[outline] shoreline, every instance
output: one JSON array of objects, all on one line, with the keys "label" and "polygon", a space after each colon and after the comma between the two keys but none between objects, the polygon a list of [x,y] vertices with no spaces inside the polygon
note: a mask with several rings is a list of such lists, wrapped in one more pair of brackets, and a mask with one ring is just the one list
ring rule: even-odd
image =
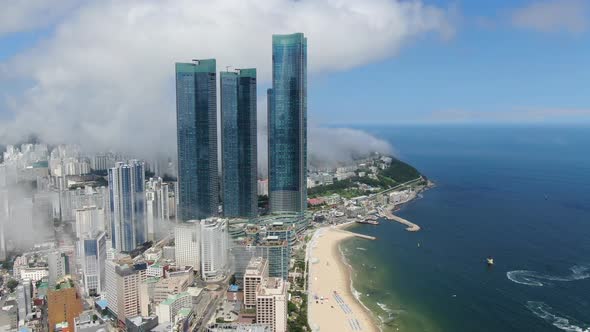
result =
[{"label": "shoreline", "polygon": [[308,255],[310,265],[308,279],[308,321],[312,331],[381,331],[373,314],[366,306],[354,293],[352,273],[352,267],[346,260],[340,247],[341,242],[356,236],[351,232],[341,232],[355,223],[353,221],[333,227],[324,227],[315,231],[310,243]]}]

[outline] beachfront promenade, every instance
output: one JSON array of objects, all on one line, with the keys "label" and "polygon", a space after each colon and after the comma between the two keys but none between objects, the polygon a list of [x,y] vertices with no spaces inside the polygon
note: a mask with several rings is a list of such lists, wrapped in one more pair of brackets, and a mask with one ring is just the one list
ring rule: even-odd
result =
[{"label": "beachfront promenade", "polygon": [[391,212],[391,209],[392,208],[388,207],[384,209],[379,207],[378,211],[381,216],[389,220],[396,221],[407,226],[406,230],[412,232],[416,232],[420,230],[420,226],[409,221],[403,218],[396,216]]}]

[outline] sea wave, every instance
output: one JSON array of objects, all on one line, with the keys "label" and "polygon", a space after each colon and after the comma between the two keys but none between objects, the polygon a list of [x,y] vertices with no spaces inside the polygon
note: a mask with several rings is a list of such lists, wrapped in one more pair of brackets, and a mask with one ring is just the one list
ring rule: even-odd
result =
[{"label": "sea wave", "polygon": [[361,247],[357,247],[356,249],[358,250],[365,251],[368,249]]},{"label": "sea wave", "polygon": [[516,283],[532,286],[536,286],[539,287],[547,285],[551,285],[551,281],[555,281],[566,282],[580,280],[590,278],[590,265],[577,265],[570,268],[572,272],[570,275],[562,276],[556,276],[539,273],[535,271],[521,270],[510,271],[506,273],[507,278]]},{"label": "sea wave", "polygon": [[526,306],[532,313],[558,328],[565,331],[578,332],[590,332],[590,327],[585,328],[581,327],[579,323],[573,321],[573,319],[568,318],[559,316],[559,314],[554,312],[553,308],[552,308],[543,302],[528,301]]},{"label": "sea wave", "polygon": [[393,310],[387,307],[387,305],[379,302],[375,303],[385,312],[390,313],[388,314],[393,313]]}]

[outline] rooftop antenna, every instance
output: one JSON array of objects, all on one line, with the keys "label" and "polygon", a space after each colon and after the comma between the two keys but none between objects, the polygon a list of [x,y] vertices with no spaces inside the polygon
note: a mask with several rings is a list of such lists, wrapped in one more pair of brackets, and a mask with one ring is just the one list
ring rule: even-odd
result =
[{"label": "rooftop antenna", "polygon": [[229,68],[230,68],[234,67],[230,65],[231,66],[226,66],[226,72],[229,72]]}]

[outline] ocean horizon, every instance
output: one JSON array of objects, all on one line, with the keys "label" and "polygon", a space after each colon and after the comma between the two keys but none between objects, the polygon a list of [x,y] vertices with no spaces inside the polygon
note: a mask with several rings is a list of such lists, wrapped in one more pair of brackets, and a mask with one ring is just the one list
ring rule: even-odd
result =
[{"label": "ocean horizon", "polygon": [[[585,294],[590,294],[590,158],[587,152],[590,141],[590,127],[561,125],[461,126],[430,126],[364,126],[360,128],[392,144],[398,158],[413,165],[437,184],[419,198],[403,206],[396,214],[420,225],[423,229],[416,233],[407,232],[401,224],[381,220],[380,226],[360,225],[352,227],[353,231],[378,237],[375,242],[355,238],[342,243],[341,250],[352,269],[352,279],[356,295],[381,323],[383,331],[590,331],[590,303]],[[495,257],[495,266],[487,267],[485,259],[489,256]]]}]

